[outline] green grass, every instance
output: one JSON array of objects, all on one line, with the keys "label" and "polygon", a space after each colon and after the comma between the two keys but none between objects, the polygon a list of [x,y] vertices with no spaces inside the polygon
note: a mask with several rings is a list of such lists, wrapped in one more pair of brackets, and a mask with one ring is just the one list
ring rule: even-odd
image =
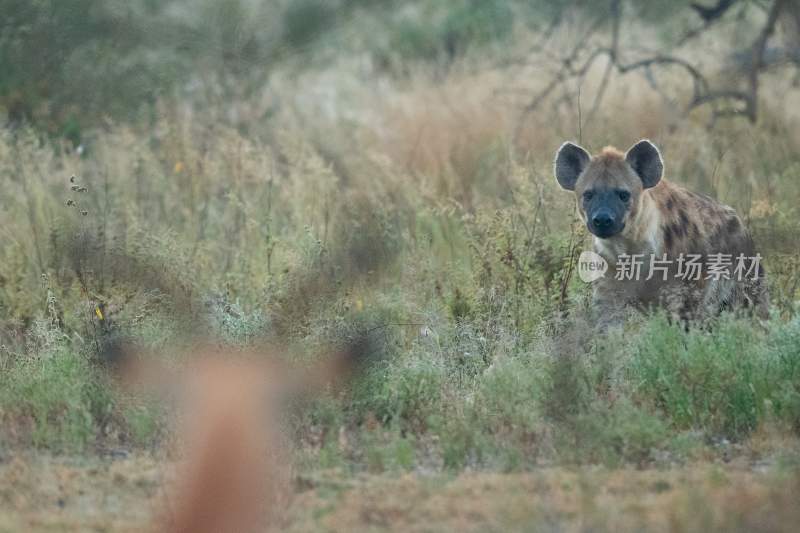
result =
[{"label": "green grass", "polygon": [[[541,73],[562,67],[557,54],[529,52],[558,7],[551,2],[410,2],[342,2],[333,10],[324,2],[204,3],[195,11],[164,18],[161,7],[142,1],[124,43],[84,24],[112,27],[124,14],[81,0],[53,12],[70,23],[37,54],[54,55],[53,45],[73,59],[50,69],[46,82],[23,103],[34,122],[0,130],[0,182],[4,200],[0,218],[0,409],[3,444],[58,451],[110,446],[145,448],[163,443],[165,426],[159,404],[114,390],[95,361],[102,330],[129,336],[170,359],[170,347],[189,331],[239,346],[273,341],[299,360],[315,356],[368,330],[373,351],[369,367],[347,388],[290,413],[290,429],[303,467],[379,472],[488,470],[522,471],[543,463],[645,465],[716,456],[723,441],[742,446],[774,432],[796,440],[800,426],[800,338],[797,234],[798,156],[797,120],[765,96],[757,124],[732,119],[710,127],[703,110],[680,117],[645,78],[613,76],[603,103],[589,121],[596,78],[588,75],[584,89],[560,88],[517,129],[520,111],[548,81]],[[560,190],[552,176],[552,153],[562,141],[579,137],[586,146],[626,145],[648,135],[662,146],[669,178],[734,205],[748,222],[765,257],[774,312],[767,324],[728,316],[689,331],[657,314],[636,317],[605,337],[594,336],[587,318],[591,290],[573,274],[574,259],[590,242],[575,220],[573,196]],[[0,65],[15,63],[7,82],[26,88],[39,73],[16,68],[32,59],[0,38]],[[45,2],[21,14],[38,30],[19,38],[41,39]],[[763,78],[764,94],[795,94],[776,76]],[[140,34],[156,18],[163,24],[162,39],[142,40]],[[665,91],[681,85],[680,73],[658,72]],[[11,111],[14,87],[1,85],[0,106]],[[562,29],[550,36],[553,51],[575,36]],[[97,66],[92,57],[113,45],[126,62],[109,55]],[[530,54],[548,68],[527,69],[518,62]],[[727,56],[707,58],[710,65],[726,65]],[[143,74],[134,85],[122,83],[135,72]],[[677,87],[675,99],[691,96]]]},{"label": "green grass", "polygon": [[[376,360],[348,391],[318,399],[295,419],[293,434],[303,444],[306,464],[379,472],[420,468],[525,470],[543,460],[568,463],[643,464],[688,460],[721,439],[742,442],[765,424],[797,431],[800,416],[800,323],[796,320],[758,325],[746,319],[722,317],[710,328],[686,330],[658,315],[628,325],[627,330],[574,347],[575,353],[553,352],[546,338],[533,338],[494,356],[479,353],[486,341],[462,325],[434,332],[437,338],[396,335],[381,359]],[[7,426],[15,426],[16,443],[57,450],[79,450],[108,439],[109,427],[127,447],[152,445],[163,424],[158,405],[117,397],[99,371],[70,339],[53,334],[52,326],[40,326],[51,335],[42,338],[36,355],[11,358],[1,379],[0,410]],[[247,342],[249,316],[240,315],[240,325],[221,324],[222,333],[241,332],[239,342]],[[313,435],[323,435],[318,448]],[[464,355],[474,349],[475,357]]]},{"label": "green grass", "polygon": [[[164,499],[163,486],[183,437],[173,431],[184,389],[165,387],[165,395],[120,386],[100,360],[105,340],[130,339],[172,369],[191,362],[196,340],[264,350],[302,366],[367,336],[367,363],[350,381],[289,402],[278,427],[290,456],[278,476],[294,494],[280,525],[288,531],[335,530],[788,530],[797,523],[800,456],[800,206],[800,98],[792,62],[771,65],[760,77],[758,119],[711,117],[712,104],[681,114],[693,96],[690,77],[680,65],[605,72],[603,54],[583,76],[549,84],[616,40],[610,7],[621,7],[617,60],[626,65],[653,55],[689,58],[716,91],[747,89],[748,75],[732,67],[739,51],[749,56],[771,2],[742,2],[681,46],[675,42],[702,22],[689,1],[438,0],[1,0],[0,60],[0,529],[136,529]],[[772,305],[769,321],[726,315],[687,328],[656,312],[635,315],[602,336],[594,330],[591,288],[575,275],[575,260],[592,242],[576,215],[574,196],[560,189],[551,173],[554,151],[567,139],[597,150],[611,143],[623,149],[642,138],[654,139],[665,157],[666,178],[733,206],[752,231],[764,260]],[[767,50],[787,47],[788,26],[782,18]]]},{"label": "green grass", "polygon": [[28,442],[36,447],[67,451],[82,451],[103,434],[104,424],[109,420],[113,406],[112,392],[99,378],[86,356],[76,351],[65,342],[38,352],[35,356],[12,362],[0,378],[0,408],[6,427],[20,427],[23,431],[19,437],[22,443]]},{"label": "green grass", "polygon": [[[534,342],[517,355],[495,358],[488,367],[466,373],[456,362],[460,348],[437,351],[397,353],[376,365],[357,384],[349,397],[324,401],[325,409],[313,418],[330,435],[371,435],[363,426],[372,418],[391,431],[415,436],[419,467],[427,461],[455,471],[465,467],[507,470],[527,469],[542,460],[571,463],[640,464],[690,460],[722,439],[742,442],[765,424],[790,430],[797,427],[798,361],[797,320],[759,326],[746,319],[723,317],[710,329],[685,330],[682,325],[668,323],[662,316],[655,316],[633,325],[623,334],[593,341],[575,354],[551,353]],[[354,455],[349,458],[352,467],[374,469],[375,458]],[[325,454],[336,444],[327,442]]]}]

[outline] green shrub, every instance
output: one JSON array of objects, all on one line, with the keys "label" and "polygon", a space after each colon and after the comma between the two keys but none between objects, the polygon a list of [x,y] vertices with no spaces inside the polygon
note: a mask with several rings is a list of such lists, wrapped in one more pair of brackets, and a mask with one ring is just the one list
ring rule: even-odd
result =
[{"label": "green shrub", "polygon": [[777,323],[773,325],[766,343],[766,349],[771,353],[773,360],[771,364],[773,377],[770,401],[777,418],[791,425],[796,432],[800,435],[800,318],[796,317],[786,324]]},{"label": "green shrub", "polygon": [[756,428],[763,419],[767,408],[777,400],[779,414],[791,420],[797,380],[797,354],[800,347],[795,324],[778,325],[772,340],[751,321],[722,316],[710,329],[694,328],[687,332],[681,324],[669,324],[664,317],[649,321],[631,349],[631,358],[627,367],[634,397],[655,407],[679,429],[704,428],[712,434],[720,434],[732,438],[740,438]]},{"label": "green shrub", "polygon": [[506,357],[494,363],[481,377],[476,386],[474,405],[483,419],[481,424],[488,432],[496,434],[508,431],[536,431],[541,422],[541,401],[545,381],[542,369],[537,367],[531,358],[519,357]]},{"label": "green shrub", "polygon": [[374,432],[367,431],[362,436],[358,446],[364,450],[366,468],[371,472],[402,471],[413,469],[415,463],[415,451],[413,438],[405,437],[398,431]]},{"label": "green shrub", "polygon": [[136,405],[132,405],[123,410],[122,416],[125,423],[133,445],[143,447],[151,446],[155,442],[163,425],[163,419],[158,406],[146,403]]},{"label": "green shrub", "polygon": [[[95,439],[112,412],[113,402],[108,389],[94,373],[86,356],[64,344],[52,347],[33,356],[24,356],[5,371],[0,379],[0,409],[7,420],[30,420],[31,427],[29,437],[35,446],[80,451]],[[21,428],[27,426],[23,421]]]},{"label": "green shrub", "polygon": [[478,46],[501,41],[509,36],[513,26],[514,14],[508,2],[503,0],[469,0],[450,11],[444,20],[441,28],[443,45],[448,54],[452,56],[461,54],[470,46]]},{"label": "green shrub", "polygon": [[397,55],[404,60],[451,60],[463,54],[471,47],[480,47],[504,41],[509,37],[513,28],[514,14],[509,2],[501,0],[460,0],[446,4],[433,4],[421,3],[415,16],[404,17],[390,27],[388,53]]},{"label": "green shrub", "polygon": [[322,0],[297,0],[290,2],[283,15],[283,40],[290,46],[297,48],[307,47],[330,26],[336,13],[329,3]]},{"label": "green shrub", "polygon": [[555,447],[559,457],[564,461],[579,463],[601,463],[611,465],[618,465],[622,463],[647,464],[653,461],[657,450],[668,448],[669,427],[661,417],[631,404],[624,400],[610,405],[604,402],[597,402],[588,409],[563,422],[556,427]]},{"label": "green shrub", "polygon": [[361,413],[371,413],[384,423],[391,421],[414,428],[426,427],[429,416],[441,411],[444,387],[447,377],[444,366],[433,357],[427,358],[417,355],[409,355],[398,360],[382,362],[375,365],[357,383],[354,392],[354,404]]}]

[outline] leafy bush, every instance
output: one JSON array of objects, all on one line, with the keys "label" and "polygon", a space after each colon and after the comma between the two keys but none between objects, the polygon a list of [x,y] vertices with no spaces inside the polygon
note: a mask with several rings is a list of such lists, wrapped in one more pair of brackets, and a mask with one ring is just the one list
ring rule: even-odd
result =
[{"label": "leafy bush", "polygon": [[411,428],[422,428],[427,426],[429,417],[441,411],[443,386],[447,377],[444,366],[434,358],[411,356],[398,361],[377,363],[357,385],[354,401],[358,409],[363,413],[372,412],[381,422],[401,421]]},{"label": "leafy bush", "polygon": [[0,410],[6,427],[30,427],[30,433],[16,436],[24,441],[29,438],[32,444],[36,446],[65,450],[79,451],[95,440],[112,414],[113,403],[110,392],[93,370],[87,357],[71,348],[62,338],[32,356],[22,356],[0,375]]},{"label": "leafy bush", "polygon": [[403,17],[390,27],[388,47],[382,53],[390,55],[395,54],[404,60],[428,60],[437,59],[448,62],[463,54],[470,48],[475,48],[502,42],[509,37],[513,27],[514,13],[510,4],[501,0],[460,0],[447,5],[423,3],[411,15]]},{"label": "leafy bush", "polygon": [[713,434],[717,433],[733,438],[740,438],[755,429],[772,407],[782,419],[795,423],[792,399],[797,387],[798,343],[795,323],[780,327],[780,333],[772,341],[752,323],[727,317],[716,323],[711,331],[695,328],[686,333],[680,324],[669,324],[663,317],[649,322],[638,341],[633,345],[628,377],[635,386],[634,397],[649,403],[662,412],[677,428],[686,429],[703,427]]},{"label": "leafy bush", "polygon": [[153,102],[156,94],[176,72],[178,60],[168,53],[152,54],[154,44],[148,36],[169,30],[161,21],[165,8],[173,2],[157,3],[142,1],[127,5],[91,0],[38,0],[34,1],[2,0],[0,10],[7,15],[0,26],[0,69],[4,74],[0,83],[0,107],[4,107],[11,121],[34,120],[53,132],[69,133],[75,143],[80,140],[79,125],[86,123],[85,113],[97,117],[109,114],[117,116],[124,112],[129,119],[142,102]]},{"label": "leafy bush", "polygon": [[598,463],[610,465],[617,465],[625,463],[644,464],[652,463],[656,458],[656,453],[661,450],[669,450],[669,428],[663,419],[656,414],[635,406],[624,399],[612,405],[599,401],[590,408],[570,419],[556,429],[555,445],[559,456],[564,461],[578,463]]}]

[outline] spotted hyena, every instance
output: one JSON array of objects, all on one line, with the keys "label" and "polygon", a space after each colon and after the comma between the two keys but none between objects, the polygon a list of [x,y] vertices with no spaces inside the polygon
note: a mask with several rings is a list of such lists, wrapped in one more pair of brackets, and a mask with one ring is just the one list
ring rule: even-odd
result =
[{"label": "spotted hyena", "polygon": [[615,321],[627,304],[642,308],[662,306],[674,317],[689,320],[713,316],[724,310],[752,309],[763,317],[767,314],[768,299],[761,260],[742,221],[733,209],[705,195],[695,193],[662,178],[664,166],[660,151],[649,140],[641,140],[624,154],[611,146],[592,156],[578,145],[568,142],[559,147],[555,161],[555,173],[558,183],[566,190],[575,191],[579,214],[594,238],[594,250],[610,265],[604,276],[594,282],[594,300],[603,324]]}]

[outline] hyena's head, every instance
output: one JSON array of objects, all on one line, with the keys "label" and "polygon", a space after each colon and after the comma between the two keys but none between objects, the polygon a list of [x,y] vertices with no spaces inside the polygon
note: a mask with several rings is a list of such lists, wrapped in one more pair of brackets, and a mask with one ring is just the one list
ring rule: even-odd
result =
[{"label": "hyena's head", "polygon": [[663,174],[663,163],[658,149],[649,140],[641,140],[624,154],[613,148],[607,147],[599,154],[592,156],[583,148],[570,142],[565,142],[557,152],[554,168],[558,183],[565,189],[575,192],[579,211],[590,232],[600,238],[610,238],[622,232],[629,221],[635,217],[639,209],[642,192],[658,184]]}]

